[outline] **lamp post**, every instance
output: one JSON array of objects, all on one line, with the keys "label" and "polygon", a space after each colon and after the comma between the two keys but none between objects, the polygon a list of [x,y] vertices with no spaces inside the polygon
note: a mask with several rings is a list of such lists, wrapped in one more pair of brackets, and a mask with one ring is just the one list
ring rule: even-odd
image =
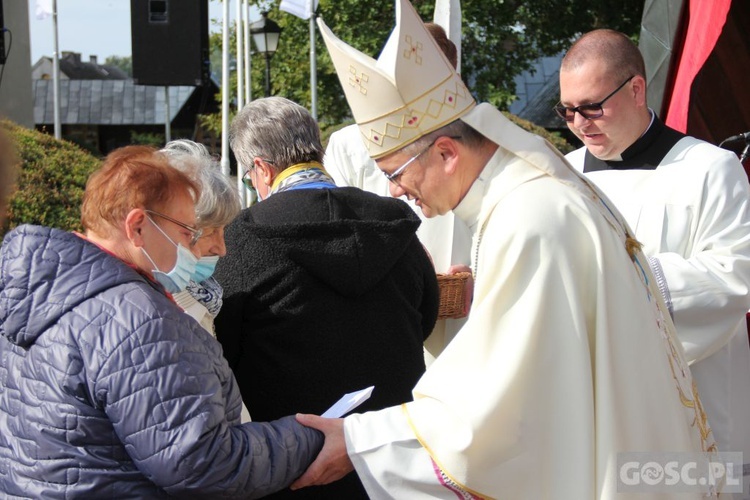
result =
[{"label": "lamp post", "polygon": [[251,24],[250,31],[254,43],[256,48],[256,52],[264,55],[266,67],[265,70],[265,97],[271,96],[270,63],[270,59],[277,50],[279,38],[282,30],[276,23],[267,17],[268,12],[262,12],[262,19]]}]

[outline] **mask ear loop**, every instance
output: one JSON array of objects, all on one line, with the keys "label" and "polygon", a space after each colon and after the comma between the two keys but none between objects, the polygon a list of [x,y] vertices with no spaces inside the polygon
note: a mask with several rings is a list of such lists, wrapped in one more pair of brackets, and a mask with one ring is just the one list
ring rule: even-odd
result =
[{"label": "mask ear loop", "polygon": [[[177,246],[171,238],[153,221],[151,217],[147,215],[148,220],[151,222],[154,227],[166,237],[176,248]],[[142,245],[141,249],[144,254],[148,259],[152,265],[154,271],[162,272],[155,263],[143,246]]]},{"label": "mask ear loop", "polygon": [[151,263],[154,269],[155,270],[161,272],[158,267],[143,246],[141,249],[143,253]]},{"label": "mask ear loop", "polygon": [[166,239],[176,247],[178,246],[159,226],[155,223],[151,217],[147,215],[147,217],[149,220],[160,233],[165,236]]}]

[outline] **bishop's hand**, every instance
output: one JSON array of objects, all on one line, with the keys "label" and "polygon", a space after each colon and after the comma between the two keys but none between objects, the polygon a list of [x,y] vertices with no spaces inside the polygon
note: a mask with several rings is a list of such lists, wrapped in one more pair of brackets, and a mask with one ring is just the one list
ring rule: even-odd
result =
[{"label": "bishop's hand", "polygon": [[296,419],[301,424],[321,431],[325,436],[325,441],[323,447],[317,457],[305,472],[289,487],[294,490],[308,486],[327,484],[342,478],[354,469],[353,465],[347,453],[344,434],[344,419],[334,419],[305,414],[297,414]]}]

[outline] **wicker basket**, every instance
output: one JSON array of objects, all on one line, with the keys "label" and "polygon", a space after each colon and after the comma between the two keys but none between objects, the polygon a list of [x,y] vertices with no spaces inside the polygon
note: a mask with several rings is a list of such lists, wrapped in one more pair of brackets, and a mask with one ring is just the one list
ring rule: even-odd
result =
[{"label": "wicker basket", "polygon": [[437,274],[437,278],[440,296],[440,301],[438,313],[438,319],[457,318],[465,317],[468,312],[464,310],[465,296],[465,286],[467,281],[470,277],[472,273],[466,272],[448,275],[444,274]]}]

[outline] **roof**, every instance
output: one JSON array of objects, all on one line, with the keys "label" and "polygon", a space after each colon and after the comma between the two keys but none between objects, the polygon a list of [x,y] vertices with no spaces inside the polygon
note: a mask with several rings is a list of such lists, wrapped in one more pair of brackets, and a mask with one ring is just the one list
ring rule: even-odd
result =
[{"label": "roof", "polygon": [[102,65],[89,62],[84,62],[73,58],[65,57],[60,60],[60,71],[66,74],[70,79],[89,80],[98,79],[113,80],[123,80],[128,78],[127,74],[118,67],[110,65]]},{"label": "roof", "polygon": [[542,87],[518,114],[518,116],[546,129],[552,130],[568,128],[565,124],[554,111],[553,108],[559,101],[560,92],[559,83],[558,72],[555,73],[549,77]]},{"label": "roof", "polygon": [[[80,53],[68,52],[63,52],[63,56],[59,59],[60,73],[69,79],[86,80],[123,80],[128,79],[128,75],[121,69],[115,66],[107,64],[98,64],[96,56],[91,56],[91,61],[82,61]],[[33,72],[44,66],[51,75],[53,63],[52,57],[42,55],[32,67]]]},{"label": "roof", "polygon": [[531,69],[523,72],[515,77],[517,99],[509,107],[510,112],[541,127],[551,130],[566,129],[565,124],[557,116],[552,109],[559,100],[559,69],[564,52],[561,52],[552,56],[541,57],[534,61]]},{"label": "roof", "polygon": [[[156,125],[165,123],[165,97],[164,86],[135,85],[132,80],[60,80],[60,123],[64,125]],[[34,120],[36,124],[52,124],[54,120],[54,99],[53,80],[35,80],[33,84]],[[191,86],[173,86],[169,88],[170,108],[170,122],[173,121],[197,87]]]}]

